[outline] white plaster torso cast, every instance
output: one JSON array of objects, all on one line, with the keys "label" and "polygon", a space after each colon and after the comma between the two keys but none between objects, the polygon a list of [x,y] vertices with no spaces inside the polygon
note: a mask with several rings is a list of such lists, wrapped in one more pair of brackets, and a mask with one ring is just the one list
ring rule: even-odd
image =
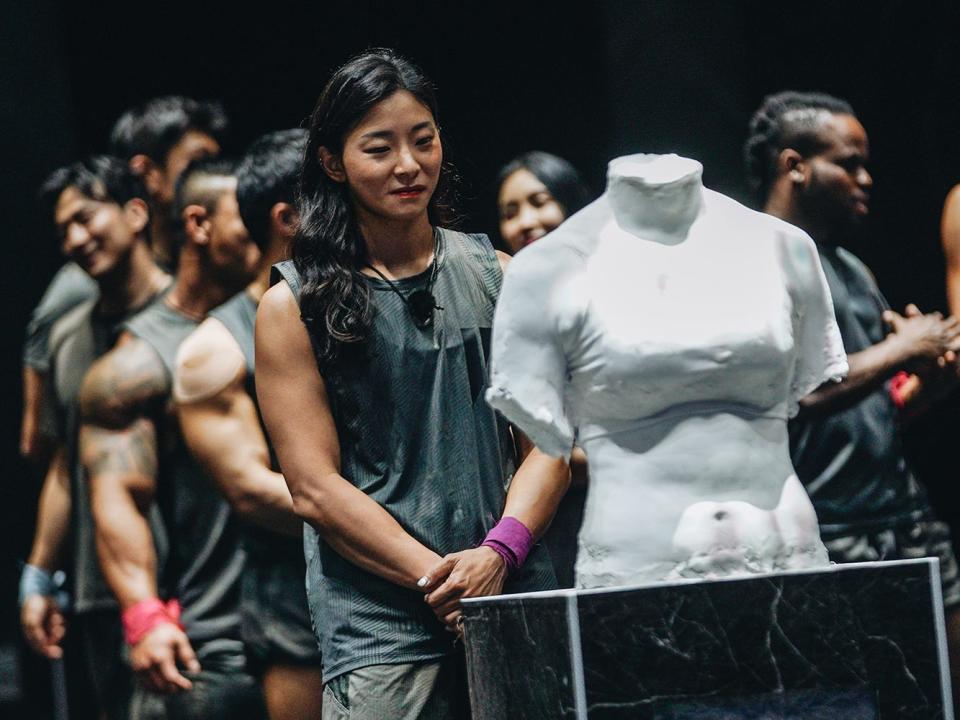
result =
[{"label": "white plaster torso cast", "polygon": [[787,419],[795,413],[800,398],[824,382],[844,377],[848,366],[814,243],[801,230],[702,187],[700,163],[676,156],[634,155],[610,162],[607,193],[547,236],[518,254],[508,268],[494,323],[489,401],[547,453],[567,456],[575,439],[588,455],[590,482],[576,565],[579,587],[639,584],[681,577],[703,578],[822,565],[827,562],[812,505],[794,473],[788,450]]}]

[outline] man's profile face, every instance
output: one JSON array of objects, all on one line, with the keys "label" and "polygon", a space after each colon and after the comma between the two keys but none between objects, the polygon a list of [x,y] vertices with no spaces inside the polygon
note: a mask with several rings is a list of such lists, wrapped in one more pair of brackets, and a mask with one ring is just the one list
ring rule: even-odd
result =
[{"label": "man's profile face", "polygon": [[144,215],[139,216],[111,201],[96,200],[85,195],[74,186],[69,186],[59,196],[54,211],[54,220],[64,256],[75,262],[94,279],[105,277],[125,262],[137,240],[137,236],[142,228],[141,220]]},{"label": "man's profile face", "polygon": [[239,290],[254,278],[261,253],[251,238],[240,214],[234,183],[233,188],[219,197],[213,212],[209,217],[209,240],[207,250],[211,269],[216,273],[221,282],[232,285]]},{"label": "man's profile face", "polygon": [[177,180],[190,163],[198,159],[216,156],[220,154],[220,145],[213,137],[201,131],[190,129],[183,136],[169,151],[166,158],[161,167],[162,172],[152,201],[166,208],[172,203]]},{"label": "man's profile face", "polygon": [[821,217],[840,229],[852,229],[860,225],[869,212],[869,202],[872,179],[866,167],[869,157],[869,148],[867,134],[861,123],[853,116],[845,114],[830,114],[824,121],[819,134],[824,149],[806,158],[810,169],[801,196],[806,213]]}]

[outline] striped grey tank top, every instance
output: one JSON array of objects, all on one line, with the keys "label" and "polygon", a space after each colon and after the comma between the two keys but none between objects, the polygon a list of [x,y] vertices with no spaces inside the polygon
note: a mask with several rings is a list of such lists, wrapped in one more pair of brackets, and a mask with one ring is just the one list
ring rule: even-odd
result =
[{"label": "striped grey tank top", "polygon": [[[323,373],[341,448],[341,474],[391,513],[407,532],[440,555],[476,547],[500,518],[515,459],[507,423],[485,402],[490,331],[502,275],[498,260],[486,236],[441,230],[437,274],[433,290],[438,306],[432,328],[418,329],[402,299],[382,279],[369,278],[375,311],[371,331],[364,344],[364,358]],[[453,636],[444,630],[418,592],[399,587],[348,562],[308,527],[305,532],[308,598],[324,661],[324,681],[358,667],[435,659],[453,650]],[[508,580],[507,593],[548,589],[556,585],[547,551],[538,542],[523,569]],[[275,265],[274,280],[285,279],[299,302],[301,280],[292,261]],[[428,272],[394,282],[405,296],[428,283]]]}]

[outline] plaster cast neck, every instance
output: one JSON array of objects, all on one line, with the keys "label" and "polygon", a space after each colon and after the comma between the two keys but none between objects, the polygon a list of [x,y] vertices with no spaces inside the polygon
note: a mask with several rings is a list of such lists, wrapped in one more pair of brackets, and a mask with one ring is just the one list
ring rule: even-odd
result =
[{"label": "plaster cast neck", "polygon": [[701,210],[703,201],[702,166],[699,162],[672,154],[668,155],[636,154],[613,159],[608,166],[607,196],[617,224],[623,230],[640,238],[668,244],[675,244],[683,241]]}]

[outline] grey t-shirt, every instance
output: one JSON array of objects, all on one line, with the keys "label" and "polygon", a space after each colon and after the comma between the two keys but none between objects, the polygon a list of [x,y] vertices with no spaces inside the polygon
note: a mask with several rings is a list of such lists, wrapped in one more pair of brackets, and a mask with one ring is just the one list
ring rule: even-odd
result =
[{"label": "grey t-shirt", "polygon": [[98,289],[96,284],[76,263],[68,262],[61,267],[50,282],[39,303],[32,313],[27,327],[23,355],[23,364],[45,374],[50,367],[51,351],[49,344],[51,329],[54,323],[73,308],[98,296]]},{"label": "grey t-shirt", "polygon": [[[411,536],[441,555],[477,547],[501,516],[515,457],[508,425],[485,401],[490,330],[503,273],[487,237],[442,230],[434,293],[438,306],[432,328],[417,329],[403,300],[383,280],[369,278],[375,311],[371,332],[364,344],[364,357],[323,372],[331,410],[338,431],[342,475],[387,510]],[[453,635],[445,631],[419,592],[403,588],[349,563],[307,526],[304,540],[307,563],[307,594],[324,661],[324,680],[367,665],[404,663],[438,658],[452,650]],[[547,551],[537,542],[522,570],[507,581],[507,593],[555,588],[555,579]],[[275,280],[282,275],[299,301],[300,278],[291,261],[276,266]],[[429,271],[394,283],[405,296],[427,284]]]},{"label": "grey t-shirt", "polygon": [[[925,493],[912,474],[904,454],[898,413],[885,384],[854,406],[825,418],[808,419],[801,416],[789,423],[793,463],[814,504],[825,538],[889,526],[921,517],[930,511]],[[847,355],[864,350],[882,341],[887,333],[881,314],[889,307],[865,265],[847,249],[818,245],[822,266],[831,292],[836,318]]]}]

